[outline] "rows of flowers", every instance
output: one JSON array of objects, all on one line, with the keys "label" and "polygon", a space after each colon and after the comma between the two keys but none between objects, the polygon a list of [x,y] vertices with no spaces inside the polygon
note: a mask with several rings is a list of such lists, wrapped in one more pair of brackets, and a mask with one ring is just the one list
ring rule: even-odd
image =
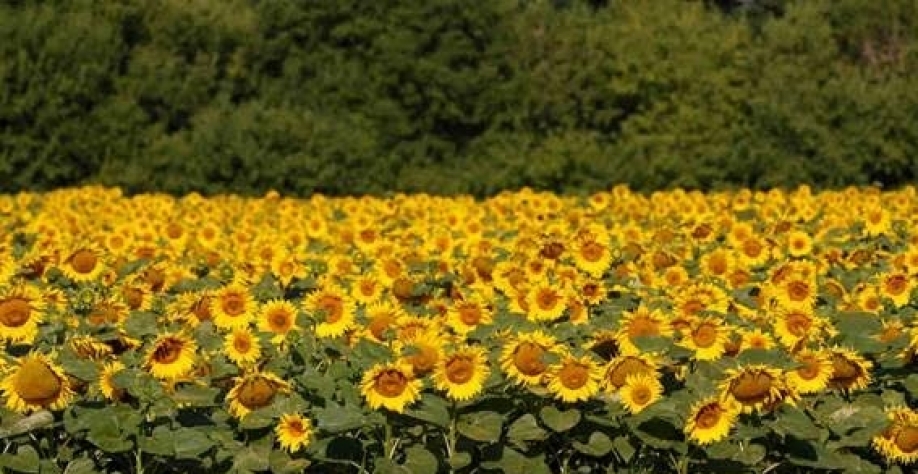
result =
[{"label": "rows of flowers", "polygon": [[94,187],[0,196],[0,441],[0,469],[24,472],[164,472],[206,470],[216,472],[527,472],[898,472],[918,459],[918,391],[918,331],[913,294],[918,274],[918,197],[912,187],[883,192],[872,188],[817,192],[804,187],[792,191],[701,193],[676,190],[641,196],[622,186],[587,196],[562,196],[523,189],[486,199],[405,194],[382,198],[279,197],[122,195],[120,190]]}]

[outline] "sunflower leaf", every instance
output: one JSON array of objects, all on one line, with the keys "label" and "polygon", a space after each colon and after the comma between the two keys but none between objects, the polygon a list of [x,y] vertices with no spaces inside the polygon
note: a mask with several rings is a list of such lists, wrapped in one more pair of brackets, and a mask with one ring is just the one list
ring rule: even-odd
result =
[{"label": "sunflower leaf", "polygon": [[562,411],[553,406],[549,405],[544,407],[540,411],[540,418],[547,427],[553,431],[560,433],[574,428],[581,421],[581,415],[580,411],[573,409]]},{"label": "sunflower leaf", "polygon": [[158,333],[158,324],[159,318],[155,313],[149,312],[132,311],[124,323],[124,329],[127,335],[133,338],[140,339],[144,336],[155,335]]},{"label": "sunflower leaf", "polygon": [[270,471],[274,473],[287,474],[302,472],[311,465],[310,461],[306,459],[292,459],[287,453],[282,450],[272,450],[269,456]]},{"label": "sunflower leaf", "polygon": [[518,444],[524,445],[526,441],[537,441],[544,440],[548,435],[547,431],[540,426],[534,415],[530,414],[524,414],[512,423],[508,430],[507,436],[509,440]]},{"label": "sunflower leaf", "polygon": [[628,437],[624,436],[619,436],[613,440],[613,444],[615,451],[626,463],[630,462],[636,452],[636,450],[630,441]]},{"label": "sunflower leaf", "polygon": [[610,453],[614,447],[612,440],[604,433],[600,431],[596,431],[591,434],[587,443],[583,443],[576,441],[573,442],[573,447],[578,451],[584,454],[595,457],[602,457]]},{"label": "sunflower leaf", "polygon": [[39,428],[51,425],[55,421],[52,413],[46,410],[41,410],[28,416],[22,417],[6,417],[0,425],[0,439],[11,437],[29,432]]},{"label": "sunflower leaf", "polygon": [[440,427],[448,427],[450,422],[450,417],[446,402],[441,397],[431,394],[423,394],[420,401],[405,411],[406,415],[420,420],[428,422]]},{"label": "sunflower leaf", "polygon": [[501,435],[503,422],[503,416],[497,412],[487,411],[482,411],[466,414],[461,416],[457,425],[458,432],[466,437],[475,441],[493,443],[499,441]]},{"label": "sunflower leaf", "polygon": [[414,474],[437,474],[439,467],[439,463],[436,457],[428,450],[420,446],[411,446],[405,450],[406,459],[402,466]]},{"label": "sunflower leaf", "polygon": [[357,409],[351,406],[342,406],[331,404],[327,408],[316,409],[315,419],[319,428],[330,433],[338,433],[358,428],[364,425],[365,419],[364,415]]},{"label": "sunflower leaf", "polygon": [[39,473],[39,453],[31,445],[24,445],[19,447],[15,455],[7,453],[0,455],[0,466],[8,468],[17,471],[27,473]]},{"label": "sunflower leaf", "polygon": [[67,358],[61,361],[61,365],[66,373],[79,379],[85,382],[91,382],[97,380],[99,372],[98,367],[94,362],[87,360],[81,359],[75,358]]}]

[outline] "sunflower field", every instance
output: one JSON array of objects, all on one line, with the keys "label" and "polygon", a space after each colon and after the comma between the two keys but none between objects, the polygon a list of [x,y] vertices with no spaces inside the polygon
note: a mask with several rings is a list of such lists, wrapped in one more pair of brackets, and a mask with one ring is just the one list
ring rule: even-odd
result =
[{"label": "sunflower field", "polygon": [[0,471],[40,473],[141,472],[541,473],[648,472],[907,472],[918,459],[918,300],[914,299],[918,264],[918,198],[912,186],[889,192],[871,188],[705,193],[676,190],[644,195],[620,186],[585,197],[565,196],[523,189],[484,199],[422,195],[294,199],[270,192],[262,198],[149,195],[124,196],[117,188],[88,187],[0,196],[0,441]]}]

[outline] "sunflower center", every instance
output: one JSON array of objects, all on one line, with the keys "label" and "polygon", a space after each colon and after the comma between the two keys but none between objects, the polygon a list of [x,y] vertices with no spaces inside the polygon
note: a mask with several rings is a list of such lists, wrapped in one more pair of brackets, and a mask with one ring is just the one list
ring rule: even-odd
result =
[{"label": "sunflower center", "polygon": [[75,272],[85,274],[92,272],[95,268],[98,262],[98,257],[91,251],[82,249],[79,250],[71,256],[71,266]]},{"label": "sunflower center", "polygon": [[373,336],[378,340],[383,340],[385,335],[385,331],[390,328],[391,324],[394,322],[394,318],[389,314],[383,314],[375,317],[371,320],[368,326],[368,329]]},{"label": "sunflower center", "polygon": [[589,380],[589,368],[579,363],[567,363],[562,366],[558,373],[558,377],[562,385],[568,389],[573,390],[581,389]]},{"label": "sunflower center", "polygon": [[841,355],[835,355],[832,360],[833,368],[833,372],[832,381],[845,387],[846,386],[853,383],[856,379],[862,375],[860,367],[856,364]]},{"label": "sunflower center", "polygon": [[383,372],[376,377],[374,386],[376,391],[381,395],[388,398],[392,398],[399,397],[404,391],[408,384],[408,379],[401,371],[389,369]]},{"label": "sunflower center", "polygon": [[211,298],[208,296],[204,296],[195,303],[192,308],[192,311],[196,318],[200,321],[210,320],[212,316],[210,310],[210,306]]},{"label": "sunflower center", "polygon": [[713,231],[712,227],[708,224],[703,223],[698,225],[692,230],[691,234],[693,238],[698,239],[704,239],[708,237]]},{"label": "sunflower center", "polygon": [[540,254],[543,258],[554,260],[560,258],[565,249],[563,244],[559,242],[551,242],[541,248]]},{"label": "sunflower center", "polygon": [[233,338],[233,346],[236,351],[244,354],[249,352],[252,347],[252,342],[249,336],[244,334]]},{"label": "sunflower center", "polygon": [[276,392],[275,386],[268,380],[258,377],[254,379],[246,381],[241,387],[238,394],[238,401],[247,408],[252,410],[266,406],[270,404]]},{"label": "sunflower center", "polygon": [[239,316],[245,312],[245,301],[243,295],[236,293],[231,293],[224,295],[221,299],[221,305],[224,313],[232,317]]},{"label": "sunflower center", "polygon": [[536,299],[536,302],[540,309],[545,310],[549,310],[554,308],[560,299],[558,293],[553,290],[549,289],[543,289],[538,292]]},{"label": "sunflower center", "polygon": [[445,371],[447,379],[451,382],[457,384],[465,384],[471,380],[475,371],[475,365],[472,360],[464,357],[454,357],[446,364]]},{"label": "sunflower center", "polygon": [[756,239],[748,239],[743,242],[742,247],[743,253],[748,257],[752,258],[756,258],[762,253],[763,247]]},{"label": "sunflower center", "polygon": [[463,305],[458,309],[458,313],[460,321],[464,324],[468,326],[473,326],[478,324],[482,318],[481,310],[476,306],[472,305]]},{"label": "sunflower center", "polygon": [[298,438],[304,436],[306,432],[302,422],[299,420],[289,420],[285,427],[288,433],[294,437]]},{"label": "sunflower center", "polygon": [[359,286],[359,290],[361,294],[367,297],[373,296],[375,294],[377,286],[375,281],[371,280],[365,280],[360,282]]},{"label": "sunflower center", "polygon": [[29,359],[24,362],[19,369],[15,383],[15,391],[17,395],[29,404],[37,404],[44,405],[49,403],[55,399],[59,395],[63,388],[62,381],[44,362],[34,359]]},{"label": "sunflower center", "polygon": [[907,426],[898,431],[895,437],[894,442],[901,451],[906,454],[912,454],[918,451],[918,427],[912,426]]},{"label": "sunflower center", "polygon": [[907,287],[907,278],[903,275],[893,275],[886,280],[884,286],[887,293],[894,295],[898,295],[903,293]]},{"label": "sunflower center", "polygon": [[416,374],[421,375],[428,373],[432,370],[439,359],[439,355],[436,349],[428,345],[414,346],[417,352],[407,358],[412,366]]},{"label": "sunflower center", "polygon": [[750,404],[760,402],[766,399],[771,391],[773,380],[769,374],[762,372],[754,372],[756,373],[745,372],[731,384],[730,391],[736,400],[745,404]]},{"label": "sunflower center", "polygon": [[639,405],[644,405],[648,403],[652,398],[652,393],[649,387],[642,385],[638,385],[632,390],[631,394],[631,398],[633,402]]},{"label": "sunflower center", "polygon": [[710,258],[708,265],[708,270],[714,275],[722,275],[727,271],[728,267],[728,263],[723,255],[715,255]]},{"label": "sunflower center", "polygon": [[700,348],[708,348],[716,343],[718,334],[717,327],[711,324],[705,323],[696,328],[692,333],[692,339],[695,345]]},{"label": "sunflower center", "polygon": [[803,337],[809,332],[812,325],[812,319],[806,314],[794,312],[795,313],[789,313],[785,318],[785,324],[789,332],[796,337]]},{"label": "sunflower center", "polygon": [[271,331],[277,333],[285,333],[292,327],[292,317],[285,311],[276,310],[269,313],[267,318]]},{"label": "sunflower center", "polygon": [[628,328],[628,334],[630,338],[634,338],[644,336],[655,336],[660,334],[659,324],[648,317],[638,317],[631,321]]},{"label": "sunflower center", "polygon": [[166,233],[167,237],[171,239],[178,239],[184,234],[184,230],[181,224],[174,222],[170,222],[166,228]]},{"label": "sunflower center", "polygon": [[819,361],[816,357],[810,356],[802,358],[799,362],[804,365],[796,370],[799,377],[805,380],[811,380],[816,378],[820,372],[820,366]]},{"label": "sunflower center", "polygon": [[28,301],[20,298],[13,298],[0,302],[0,324],[9,327],[20,327],[27,323],[31,314],[31,307]]},{"label": "sunflower center", "polygon": [[652,370],[645,362],[637,358],[629,356],[616,365],[607,375],[607,379],[609,383],[616,387],[620,387],[624,385],[629,375],[646,374],[650,374]]},{"label": "sunflower center", "polygon": [[697,299],[693,298],[685,302],[682,306],[682,311],[684,315],[688,316],[692,316],[705,309],[706,305],[701,301]]},{"label": "sunflower center", "polygon": [[605,248],[600,244],[594,241],[589,241],[582,245],[580,252],[583,259],[589,262],[596,262],[600,261],[604,253]]},{"label": "sunflower center", "polygon": [[702,429],[710,429],[715,427],[719,423],[722,413],[721,409],[717,404],[712,404],[701,408],[695,418],[695,422],[696,426]]},{"label": "sunflower center", "polygon": [[788,283],[787,292],[789,298],[794,301],[804,301],[810,296],[810,287],[808,283],[800,280],[795,280]]},{"label": "sunflower center", "polygon": [[180,358],[184,345],[182,341],[170,338],[164,340],[157,345],[153,353],[153,359],[160,364],[172,364]]},{"label": "sunflower center", "polygon": [[535,376],[543,373],[547,367],[542,358],[546,350],[539,345],[533,343],[525,342],[520,344],[514,353],[513,362],[516,368],[522,373],[527,376]]}]

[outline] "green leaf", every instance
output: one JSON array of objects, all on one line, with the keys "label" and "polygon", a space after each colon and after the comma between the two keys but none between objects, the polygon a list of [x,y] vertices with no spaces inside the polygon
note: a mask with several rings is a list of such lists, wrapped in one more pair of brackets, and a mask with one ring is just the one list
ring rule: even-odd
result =
[{"label": "green leaf", "polygon": [[918,374],[910,374],[902,383],[903,387],[907,390],[912,397],[918,398]]},{"label": "green leaf", "polygon": [[13,416],[3,419],[0,429],[0,439],[20,435],[53,424],[54,420],[53,414],[46,410],[41,410],[30,415],[23,417],[17,416]]},{"label": "green leaf", "polygon": [[316,410],[315,418],[317,423],[318,428],[331,433],[338,433],[358,428],[364,425],[365,418],[362,412],[355,408],[350,406],[341,406],[332,404],[328,407]]},{"label": "green leaf", "polygon": [[178,459],[196,459],[203,453],[212,448],[216,444],[200,429],[181,427],[174,431],[175,447],[175,454]]},{"label": "green leaf", "polygon": [[411,474],[436,474],[439,469],[439,463],[436,457],[428,450],[420,446],[411,446],[405,450],[406,459],[403,465]]},{"label": "green leaf", "polygon": [[239,424],[240,428],[247,430],[256,430],[266,428],[276,423],[270,406],[252,411],[245,415],[241,420]]},{"label": "green leaf", "polygon": [[742,463],[748,466],[754,466],[761,462],[765,457],[767,453],[765,447],[759,444],[752,443],[754,444],[740,445],[732,458],[733,459]]},{"label": "green leaf", "polygon": [[505,446],[502,451],[500,459],[493,461],[487,461],[482,463],[483,468],[497,470],[505,474],[551,474],[551,471],[543,459],[533,458],[529,458],[518,452]]},{"label": "green leaf", "polygon": [[178,404],[199,407],[209,407],[220,406],[216,399],[220,392],[219,388],[197,385],[184,385],[177,389],[171,399]]},{"label": "green leaf", "polygon": [[614,448],[617,454],[621,457],[624,462],[630,462],[636,452],[636,450],[633,446],[628,438],[624,436],[619,436],[613,440]]},{"label": "green leaf", "polygon": [[542,408],[539,414],[542,421],[548,428],[556,432],[564,432],[569,430],[576,426],[581,421],[581,414],[579,410],[573,409],[562,411],[553,406],[549,405]]},{"label": "green leaf", "polygon": [[263,455],[252,447],[245,447],[236,453],[233,459],[233,470],[250,471],[263,471],[268,470],[270,466],[268,457]]},{"label": "green leaf", "polygon": [[587,443],[573,442],[573,447],[578,451],[589,456],[602,457],[610,453],[614,447],[612,440],[604,433],[600,431],[596,431],[591,434]]},{"label": "green leaf", "polygon": [[140,339],[146,336],[155,335],[159,332],[158,325],[159,318],[155,313],[147,312],[132,311],[124,323],[124,329],[127,335],[136,339]]},{"label": "green leaf", "polygon": [[475,441],[484,442],[496,442],[500,439],[503,423],[503,417],[499,413],[488,411],[480,411],[460,416],[457,426],[459,433],[466,437]]},{"label": "green leaf", "polygon": [[97,380],[99,373],[98,366],[92,361],[72,357],[62,360],[61,364],[65,372],[85,382],[93,382]]},{"label": "green leaf", "polygon": [[540,426],[534,415],[526,413],[522,416],[513,422],[508,429],[507,438],[518,445],[524,445],[528,441],[540,441],[545,439],[548,435],[547,431]]},{"label": "green leaf", "polygon": [[468,452],[460,451],[455,451],[452,455],[448,460],[450,467],[454,470],[459,470],[471,464],[472,460],[472,456]]},{"label": "green leaf", "polygon": [[672,346],[672,340],[668,338],[659,336],[639,336],[632,339],[633,342],[640,351],[644,353],[657,352],[663,352]]},{"label": "green leaf", "polygon": [[722,441],[715,442],[705,447],[704,451],[705,455],[708,459],[731,459],[736,454],[737,446],[729,441],[724,440]]},{"label": "green leaf", "polygon": [[792,435],[798,438],[809,440],[816,440],[820,438],[822,431],[805,413],[796,408],[787,408],[778,413],[777,419],[771,425],[773,430],[778,433],[784,435]]},{"label": "green leaf", "polygon": [[138,436],[137,441],[139,449],[145,452],[165,457],[170,457],[174,456],[176,442],[175,441],[173,432],[165,426],[161,425],[154,428],[150,436]]},{"label": "green leaf", "polygon": [[378,457],[374,459],[374,466],[373,474],[413,474],[407,468],[398,464],[393,460],[383,457]]},{"label": "green leaf", "polygon": [[270,469],[272,473],[284,474],[301,473],[312,464],[306,459],[293,459],[284,450],[272,450],[269,456]]},{"label": "green leaf", "polygon": [[62,474],[94,474],[97,472],[94,464],[92,460],[85,458],[80,458],[69,461]]},{"label": "green leaf", "polygon": [[39,453],[31,445],[23,445],[18,448],[16,454],[4,454],[0,455],[0,465],[13,470],[26,473],[39,473]]},{"label": "green leaf", "polygon": [[446,402],[441,397],[430,394],[423,394],[420,400],[413,407],[406,410],[405,415],[445,428],[449,426],[450,421],[450,417]]}]

